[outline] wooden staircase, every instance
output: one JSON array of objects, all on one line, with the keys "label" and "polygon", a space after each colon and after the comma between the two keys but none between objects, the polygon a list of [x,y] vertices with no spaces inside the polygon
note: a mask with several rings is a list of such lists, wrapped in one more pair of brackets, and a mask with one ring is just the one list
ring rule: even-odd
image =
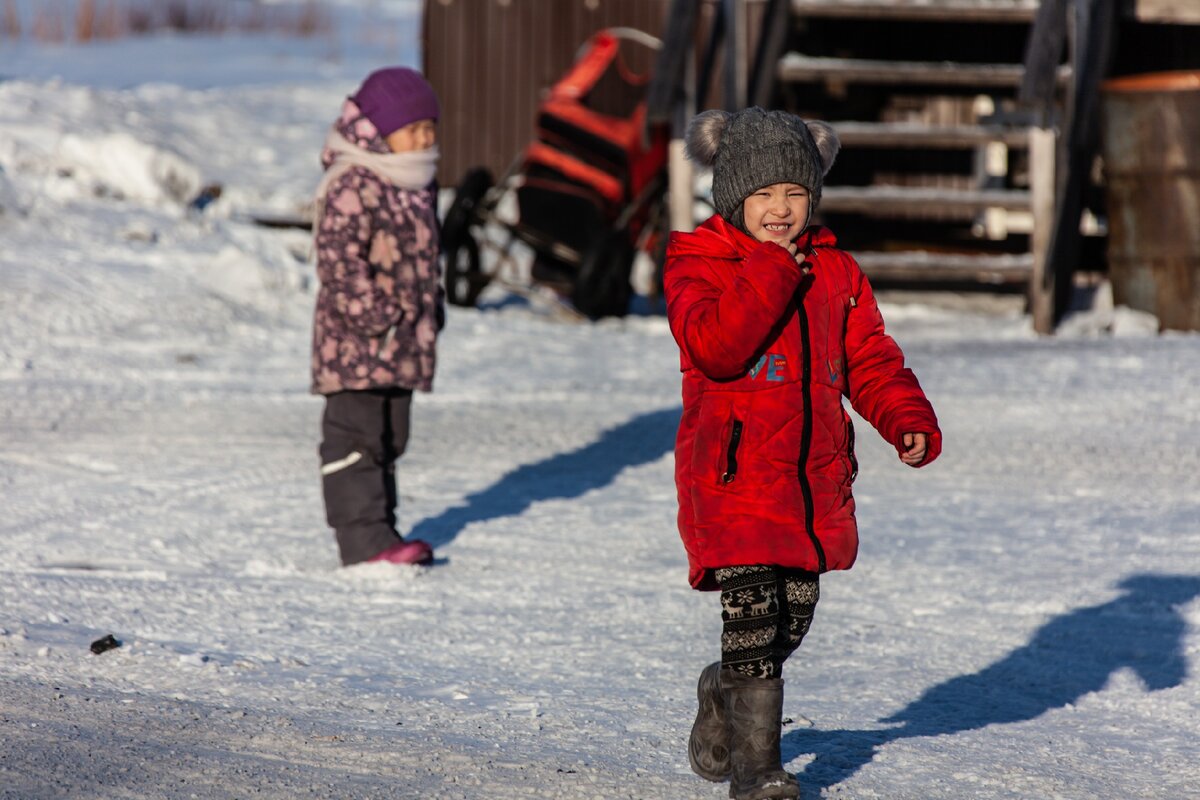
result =
[{"label": "wooden staircase", "polygon": [[[693,205],[682,140],[686,120],[697,108],[758,106],[787,109],[803,117],[828,121],[838,130],[844,148],[828,177],[818,214],[875,281],[1026,288],[1035,329],[1050,334],[1065,313],[1078,265],[1103,268],[1106,228],[1097,173],[1100,83],[1113,67],[1117,21],[1133,46],[1123,48],[1125,67],[1182,68],[1194,63],[1200,38],[1181,34],[1167,39],[1145,30],[1147,23],[1200,23],[1200,0],[673,0],[648,102],[648,120],[672,125],[671,208],[673,227],[686,225]],[[695,42],[702,6],[710,12],[706,42]],[[724,95],[713,98],[710,79],[719,72]],[[689,66],[693,46],[700,57],[695,75]],[[1146,43],[1165,51],[1166,58],[1155,58]]]},{"label": "wooden staircase", "polygon": [[[1053,204],[1054,140],[1017,114],[1017,96],[1025,75],[1024,50],[1039,5],[1035,0],[773,0],[766,4],[746,103],[786,108],[803,117],[827,120],[838,130],[843,149],[827,180],[819,213],[874,281],[881,283],[985,284],[1029,288],[1039,267],[1039,247],[1044,253],[1047,202]],[[1066,86],[1071,76],[1070,66],[1059,65],[1052,80],[1058,89]]]}]

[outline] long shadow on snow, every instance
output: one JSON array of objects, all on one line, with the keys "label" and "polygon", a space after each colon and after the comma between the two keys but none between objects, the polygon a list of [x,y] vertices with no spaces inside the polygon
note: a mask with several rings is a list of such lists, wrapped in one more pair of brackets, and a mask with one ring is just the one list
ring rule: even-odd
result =
[{"label": "long shadow on snow", "polygon": [[464,527],[474,522],[521,514],[535,501],[578,497],[588,491],[610,484],[624,468],[651,462],[672,450],[682,408],[677,407],[642,414],[616,427],[603,432],[598,440],[573,451],[558,454],[539,462],[522,465],[504,475],[493,485],[468,496],[465,504],[449,507],[439,515],[419,521],[407,537],[423,538],[435,547],[453,540]]},{"label": "long shadow on snow", "polygon": [[994,724],[1026,721],[1079,700],[1082,696],[1102,689],[1113,672],[1130,667],[1151,691],[1179,686],[1187,677],[1187,663],[1182,647],[1187,625],[1177,608],[1200,595],[1200,577],[1147,574],[1129,577],[1119,585],[1126,593],[1109,602],[1074,611],[1051,620],[1034,634],[1030,642],[977,673],[956,677],[929,689],[917,700],[880,722],[902,724],[887,730],[794,730],[786,733],[782,745],[785,762],[807,752],[817,756],[798,777],[802,786],[808,793],[831,787],[845,780],[871,761],[880,746],[906,738],[953,734]]}]

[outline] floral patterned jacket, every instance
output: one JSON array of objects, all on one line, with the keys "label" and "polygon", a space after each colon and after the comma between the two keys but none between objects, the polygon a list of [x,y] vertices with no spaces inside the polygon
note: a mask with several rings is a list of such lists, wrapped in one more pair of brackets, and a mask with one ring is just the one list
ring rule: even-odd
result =
[{"label": "floral patterned jacket", "polygon": [[[441,287],[435,187],[417,191],[398,188],[371,171],[356,165],[332,183],[325,196],[324,212],[316,224],[316,267],[320,286],[315,307],[312,352],[312,391],[326,395],[341,391],[397,387],[430,391],[435,370],[437,334],[444,319],[443,292]],[[350,142],[373,152],[388,153],[386,141],[352,101],[347,99],[335,129]],[[321,156],[326,169],[333,161],[328,149]]]}]

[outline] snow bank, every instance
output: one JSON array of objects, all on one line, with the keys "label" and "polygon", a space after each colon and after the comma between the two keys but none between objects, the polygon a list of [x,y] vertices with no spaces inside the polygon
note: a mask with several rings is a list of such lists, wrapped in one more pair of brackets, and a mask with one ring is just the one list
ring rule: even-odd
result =
[{"label": "snow bank", "polygon": [[54,170],[90,185],[93,193],[110,195],[118,199],[138,200],[152,204],[172,202],[185,205],[199,192],[202,179],[199,169],[185,161],[176,153],[138,140],[130,132],[116,132],[92,137],[84,137],[68,133],[62,137],[52,160]]}]

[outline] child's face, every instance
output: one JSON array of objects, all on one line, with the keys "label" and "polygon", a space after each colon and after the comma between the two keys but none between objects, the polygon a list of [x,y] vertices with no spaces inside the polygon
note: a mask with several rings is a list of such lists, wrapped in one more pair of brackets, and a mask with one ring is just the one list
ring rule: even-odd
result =
[{"label": "child's face", "polygon": [[431,119],[426,119],[413,122],[393,132],[386,137],[386,141],[392,152],[405,152],[429,149],[435,145],[437,140],[437,122]]},{"label": "child's face", "polygon": [[807,225],[810,207],[810,197],[807,188],[793,183],[777,183],[759,189],[746,198],[743,205],[743,217],[747,231],[759,241],[773,241],[784,245],[799,236]]}]

